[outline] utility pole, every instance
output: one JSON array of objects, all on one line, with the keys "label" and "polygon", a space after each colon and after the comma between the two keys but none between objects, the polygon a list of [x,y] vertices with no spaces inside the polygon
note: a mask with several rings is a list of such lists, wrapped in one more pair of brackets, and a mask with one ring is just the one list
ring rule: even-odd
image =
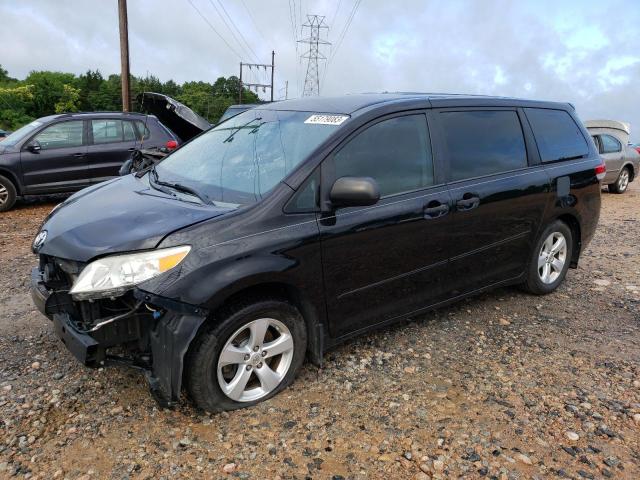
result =
[{"label": "utility pole", "polygon": [[289,80],[285,81],[285,100],[289,99],[288,98],[288,81]]},{"label": "utility pole", "polygon": [[272,50],[272,54],[271,73],[271,102],[275,101],[274,100],[274,87],[273,89],[274,83],[274,66],[275,52],[276,51]]},{"label": "utility pole", "polygon": [[127,113],[130,109],[130,80],[129,57],[128,34],[127,4],[126,0],[118,0],[119,20],[120,45],[121,61],[121,81],[122,103],[122,110]]},{"label": "utility pole", "polygon": [[320,45],[332,45],[326,40],[321,39],[322,31],[329,29],[324,20],[326,16],[312,15],[307,15],[307,22],[301,26],[309,29],[309,36],[297,42],[301,43],[308,44],[310,48],[300,57],[308,60],[305,80],[303,92],[303,96],[312,96],[320,94],[320,86],[318,60],[326,60],[326,57],[320,51]]},{"label": "utility pole", "polygon": [[[239,78],[240,84],[239,103],[242,104],[242,91],[244,86],[247,86],[250,90],[253,86],[257,93],[258,88],[262,87],[264,92],[268,87],[271,92],[270,98],[272,103],[274,96],[274,67],[275,51],[272,51],[272,64],[262,64],[246,63],[240,62],[240,73]],[[269,69],[271,69],[271,80],[270,84],[252,83],[246,83],[242,81],[244,68],[247,68],[251,69],[256,68],[259,72],[260,68],[264,68],[265,72]]]},{"label": "utility pole", "polygon": [[244,63],[240,62],[240,66],[239,83],[239,104],[242,104],[242,93],[243,87],[242,76],[243,64]]}]

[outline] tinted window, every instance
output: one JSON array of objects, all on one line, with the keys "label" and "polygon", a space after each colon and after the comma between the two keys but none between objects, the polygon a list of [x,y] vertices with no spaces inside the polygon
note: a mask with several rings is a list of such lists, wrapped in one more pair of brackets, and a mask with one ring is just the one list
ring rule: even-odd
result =
[{"label": "tinted window", "polygon": [[46,128],[41,132],[35,136],[34,140],[38,142],[43,150],[59,148],[82,146],[83,142],[83,121],[70,121],[52,125]]},{"label": "tinted window", "polygon": [[118,120],[110,120],[106,119],[104,120],[92,120],[93,143],[96,144],[123,142],[123,132],[122,121]]},{"label": "tinted window", "polygon": [[567,112],[560,110],[526,108],[525,111],[534,133],[542,162],[549,162],[562,159],[579,158],[589,153],[588,145],[581,131],[572,118]]},{"label": "tinted window", "polygon": [[602,153],[611,153],[620,152],[622,148],[621,143],[615,138],[609,135],[601,135],[602,149]]},{"label": "tinted window", "polygon": [[381,196],[414,190],[433,184],[433,165],[425,115],[411,115],[382,121],[361,132],[334,156],[336,178],[347,176],[365,176],[374,178],[379,186]]},{"label": "tinted window", "polygon": [[319,189],[320,178],[319,169],[316,169],[298,190],[284,210],[288,213],[294,213],[311,212],[317,210],[317,196]]},{"label": "tinted window", "polygon": [[518,169],[527,166],[527,155],[522,130],[517,113],[513,111],[463,111],[461,112],[443,112],[441,116],[445,139],[449,156],[450,178],[454,181]]}]

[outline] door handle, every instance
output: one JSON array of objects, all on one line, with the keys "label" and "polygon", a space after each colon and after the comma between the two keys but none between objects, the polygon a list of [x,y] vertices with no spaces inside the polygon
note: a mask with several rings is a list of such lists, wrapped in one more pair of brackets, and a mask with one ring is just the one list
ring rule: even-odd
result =
[{"label": "door handle", "polygon": [[443,204],[437,201],[432,201],[425,207],[423,211],[425,219],[432,219],[440,217],[446,215],[449,211],[449,207],[447,204]]},{"label": "door handle", "polygon": [[136,150],[136,148],[134,147],[132,147],[127,149],[129,150],[127,151],[132,152]]},{"label": "door handle", "polygon": [[474,194],[470,193],[465,193],[462,199],[458,200],[456,203],[457,210],[462,211],[470,210],[475,208],[479,206],[480,202],[480,198]]},{"label": "door handle", "polygon": [[78,158],[86,156],[85,155],[85,153],[77,153],[73,154],[74,157],[78,157]]}]

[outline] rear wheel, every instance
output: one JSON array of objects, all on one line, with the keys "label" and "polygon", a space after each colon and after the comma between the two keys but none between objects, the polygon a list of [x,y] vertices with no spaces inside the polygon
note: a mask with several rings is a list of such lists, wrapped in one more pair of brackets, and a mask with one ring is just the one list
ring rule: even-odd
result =
[{"label": "rear wheel", "polygon": [[628,167],[624,167],[621,171],[617,180],[613,184],[609,184],[608,187],[610,192],[620,194],[624,193],[627,189],[630,181],[630,172]]},{"label": "rear wheel", "polygon": [[213,412],[235,409],[253,405],[275,395],[293,381],[303,362],[306,351],[307,336],[304,321],[297,309],[288,303],[280,300],[271,299],[238,306],[222,315],[221,321],[197,337],[190,351],[187,364],[186,377],[188,391],[198,407]]},{"label": "rear wheel", "polygon": [[525,289],[531,293],[539,295],[550,293],[557,289],[565,277],[572,257],[573,241],[571,229],[562,221],[557,220],[544,229],[537,242],[530,259],[526,280],[524,284]]},{"label": "rear wheel", "polygon": [[9,179],[5,177],[0,175],[0,212],[8,210],[12,208],[15,203],[17,195],[16,189],[13,183]]}]

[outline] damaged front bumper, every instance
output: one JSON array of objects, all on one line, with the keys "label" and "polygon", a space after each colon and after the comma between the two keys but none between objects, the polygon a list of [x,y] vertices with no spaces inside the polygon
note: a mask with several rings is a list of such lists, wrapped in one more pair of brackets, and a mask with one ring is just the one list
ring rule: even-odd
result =
[{"label": "damaged front bumper", "polygon": [[[180,397],[184,359],[189,346],[208,314],[208,310],[137,289],[127,293],[129,307],[117,312],[114,306],[119,299],[108,299],[85,302],[74,301],[68,293],[68,288],[49,288],[48,275],[39,268],[33,268],[31,275],[31,297],[39,311],[52,320],[56,334],[75,357],[86,366],[95,368],[115,364],[124,364],[144,371],[154,397],[164,407],[174,406]],[[114,310],[114,316],[102,315],[107,311]]]}]

